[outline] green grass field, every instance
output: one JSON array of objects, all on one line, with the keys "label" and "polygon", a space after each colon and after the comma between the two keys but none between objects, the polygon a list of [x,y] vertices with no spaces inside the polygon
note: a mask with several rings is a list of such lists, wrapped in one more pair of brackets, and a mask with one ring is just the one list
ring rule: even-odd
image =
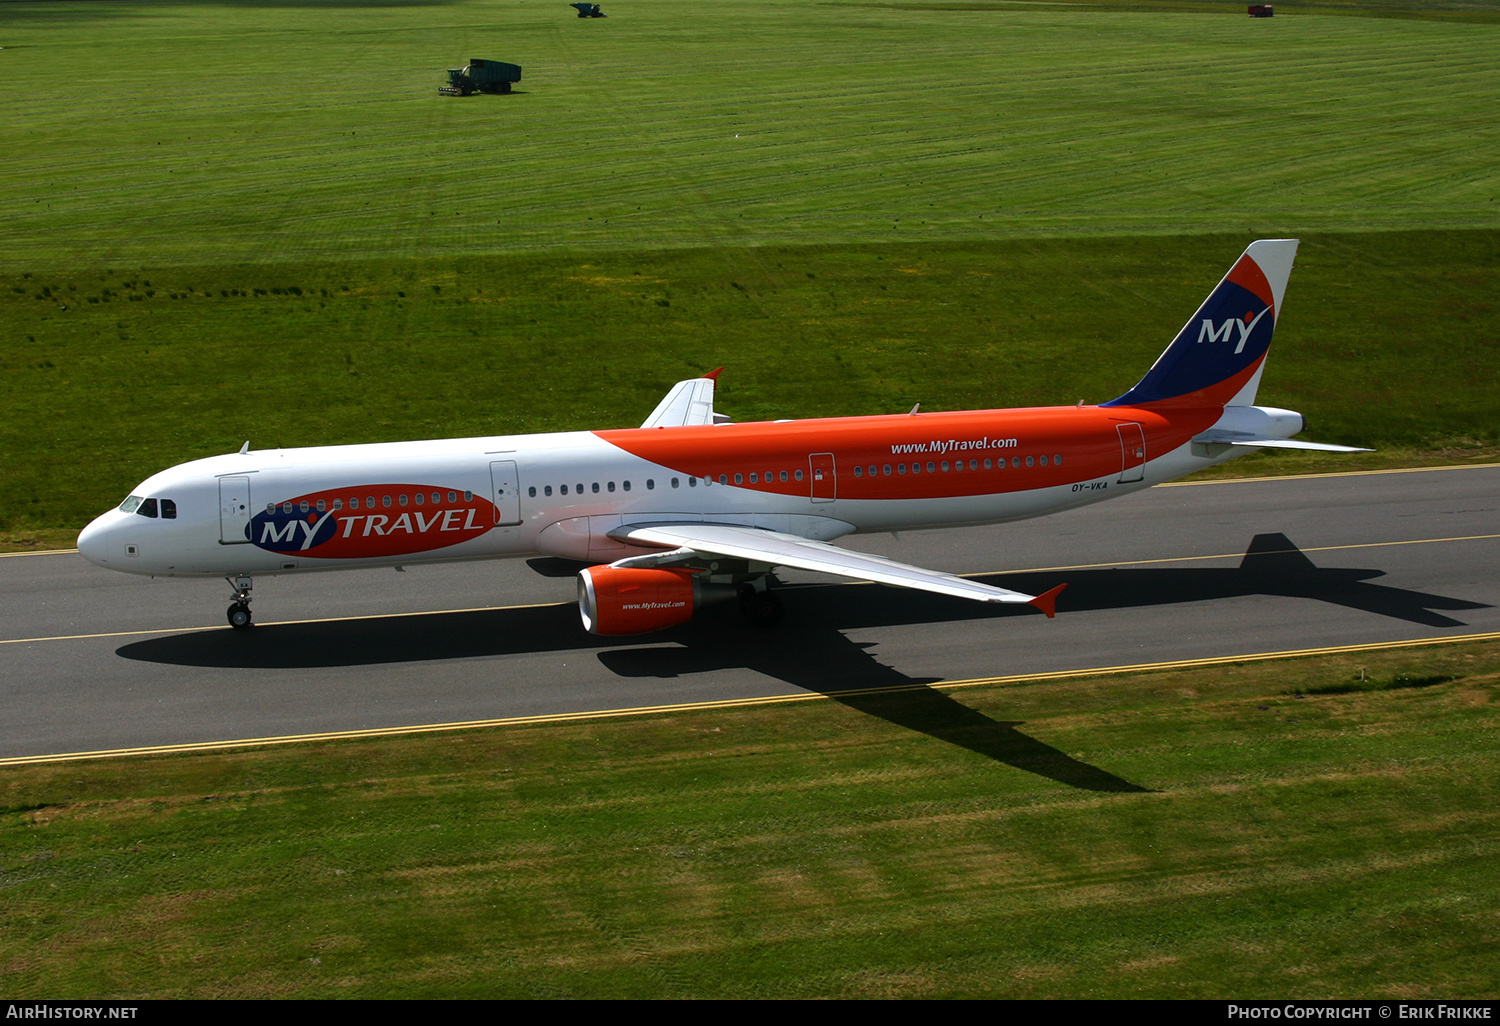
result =
[{"label": "green grass field", "polygon": [[0,785],[0,978],[9,996],[214,997],[982,997],[1493,998],[1500,989],[1500,746],[1496,745],[1500,647],[1495,643],[956,690],[915,689],[812,702],[262,750],[6,768]]},{"label": "green grass field", "polygon": [[[1240,4],[1196,5],[1201,14],[981,2],[825,3],[747,0],[724,11],[690,0],[618,0],[605,21],[576,20],[558,0],[206,4],[87,0],[49,4],[4,2],[6,217],[0,227],[0,269],[128,268],[578,250],[974,240],[1045,235],[1268,234],[1500,226],[1499,25],[1302,15],[1248,20]],[[476,55],[514,61],[526,69],[518,95],[451,99],[435,95],[444,70]]]},{"label": "green grass field", "polygon": [[[24,3],[0,2],[7,87],[5,219],[0,219],[0,342],[7,413],[0,431],[0,539],[9,547],[65,546],[80,526],[161,466],[229,448],[635,424],[674,379],[726,364],[724,408],[743,418],[1104,400],[1132,384],[1245,242],[1259,234],[1306,237],[1264,399],[1303,410],[1323,439],[1382,447],[1385,462],[1493,456],[1500,401],[1488,347],[1497,332],[1500,24],[1288,14],[1254,22],[1230,4],[1058,7],[983,2],[859,5],[747,2],[722,15],[690,2],[617,3],[606,21],[580,21],[557,3]],[[443,68],[483,54],[527,68],[516,95],[438,97]],[[1423,12],[1486,19],[1500,3],[1423,7]]]},{"label": "green grass field", "polygon": [[[1052,5],[976,0],[847,3],[603,0],[608,20],[579,21],[562,0],[0,3],[0,176],[0,546],[57,547],[150,472],[250,440],[258,447],[637,424],[673,380],[725,364],[719,407],[739,419],[1106,400],[1132,384],[1251,238],[1304,238],[1261,400],[1305,411],[1313,438],[1381,447],[1364,461],[1243,459],[1255,472],[1496,458],[1500,403],[1493,347],[1500,332],[1500,1],[1278,3],[1274,20],[1247,20],[1241,3],[1177,0]],[[189,756],[6,768],[0,779],[0,983],[9,996],[1165,996],[1492,996],[1499,992],[1494,645],[1391,654],[466,733]],[[522,63],[526,77],[512,96],[438,97],[444,70],[474,56]]]}]

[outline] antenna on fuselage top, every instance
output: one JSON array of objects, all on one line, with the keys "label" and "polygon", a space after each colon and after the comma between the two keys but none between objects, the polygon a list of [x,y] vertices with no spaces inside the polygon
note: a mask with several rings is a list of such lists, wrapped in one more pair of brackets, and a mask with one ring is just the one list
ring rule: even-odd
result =
[{"label": "antenna on fuselage top", "polygon": [[239,454],[248,454],[250,447],[250,443],[248,439],[243,442],[243,444],[239,451]]},{"label": "antenna on fuselage top", "polygon": [[920,406],[920,402],[917,402],[909,412],[908,416],[915,416],[918,412]]}]

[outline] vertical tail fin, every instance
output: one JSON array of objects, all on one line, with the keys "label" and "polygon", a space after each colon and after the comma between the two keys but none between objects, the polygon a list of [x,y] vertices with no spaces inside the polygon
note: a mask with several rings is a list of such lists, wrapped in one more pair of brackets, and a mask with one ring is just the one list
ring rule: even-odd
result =
[{"label": "vertical tail fin", "polygon": [[1144,376],[1131,390],[1104,406],[1122,406],[1164,402],[1174,405],[1252,405],[1299,241],[1292,239],[1254,241]]}]

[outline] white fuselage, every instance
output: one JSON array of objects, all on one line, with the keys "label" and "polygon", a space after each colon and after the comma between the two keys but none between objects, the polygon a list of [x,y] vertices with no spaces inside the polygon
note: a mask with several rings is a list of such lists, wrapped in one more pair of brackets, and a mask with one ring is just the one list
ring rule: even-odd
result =
[{"label": "white fuselage", "polygon": [[[119,571],[156,576],[244,576],[546,554],[604,563],[643,551],[610,538],[609,533],[631,523],[707,521],[757,527],[824,541],[848,534],[1003,521],[1037,516],[1144,488],[1238,455],[1241,450],[1204,451],[1186,438],[1211,422],[1198,417],[1185,427],[1125,410],[1085,407],[680,428],[663,431],[577,432],[256,451],[211,457],[173,467],[142,482],[131,499],[154,503],[154,517],[121,507],[96,518],[79,537],[80,551],[93,562]],[[1133,468],[1121,455],[1123,426],[1143,422],[1149,452]],[[911,437],[955,438],[950,451],[909,456]],[[670,441],[672,457],[631,452]]]}]

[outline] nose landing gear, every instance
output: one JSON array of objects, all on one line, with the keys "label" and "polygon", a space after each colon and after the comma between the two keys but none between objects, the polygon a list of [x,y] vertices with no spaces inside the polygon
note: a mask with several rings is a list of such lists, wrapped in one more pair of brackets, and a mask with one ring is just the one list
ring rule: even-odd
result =
[{"label": "nose landing gear", "polygon": [[252,579],[246,575],[232,579],[226,578],[233,588],[235,601],[227,609],[227,618],[230,625],[237,629],[244,629],[251,626],[252,618],[250,607],[250,592],[253,586]]}]

